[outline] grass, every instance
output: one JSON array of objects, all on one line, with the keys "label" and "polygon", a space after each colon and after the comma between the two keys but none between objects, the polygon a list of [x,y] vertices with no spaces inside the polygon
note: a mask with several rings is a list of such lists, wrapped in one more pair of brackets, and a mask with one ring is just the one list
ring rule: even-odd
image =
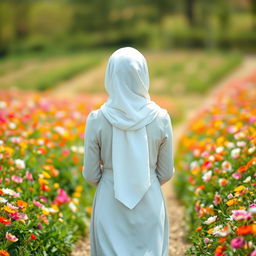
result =
[{"label": "grass", "polygon": [[240,64],[242,59],[240,55],[236,53],[206,52],[168,52],[170,53],[154,54],[149,54],[148,57],[149,68],[151,75],[151,92],[158,94],[171,94],[204,93],[229,72]]},{"label": "grass", "polygon": [[[143,51],[148,62],[151,82],[150,89],[150,93],[160,95],[172,96],[173,94],[178,95],[193,93],[204,93],[222,78],[229,72],[240,64],[242,59],[240,54],[232,52],[223,52],[215,51],[211,52],[201,51],[157,51],[155,52]],[[50,54],[35,56],[33,55],[17,57],[13,57],[0,61],[0,87],[5,88],[14,86],[24,89],[44,90],[52,87],[64,80],[70,79],[77,74],[98,66],[100,62],[110,55],[110,50],[99,51],[77,52],[72,54],[62,53],[57,53],[55,56]],[[95,82],[84,88],[83,92],[90,93],[105,92],[103,81],[104,77],[95,77]]]},{"label": "grass", "polygon": [[83,71],[88,70],[98,65],[104,55],[105,51],[99,51],[95,52],[84,52],[52,56],[48,54],[36,56],[23,56],[15,58],[13,57],[0,61],[0,88],[18,87],[22,89],[26,89],[45,90],[56,85],[60,82],[68,79]]}]

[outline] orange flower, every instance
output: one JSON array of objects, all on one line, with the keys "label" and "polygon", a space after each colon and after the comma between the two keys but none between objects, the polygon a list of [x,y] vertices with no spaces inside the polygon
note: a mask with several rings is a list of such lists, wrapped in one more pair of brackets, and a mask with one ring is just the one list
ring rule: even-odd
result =
[{"label": "orange flower", "polygon": [[200,226],[196,228],[195,231],[199,231],[202,230],[202,226]]},{"label": "orange flower", "polygon": [[237,204],[237,198],[233,198],[235,199],[232,199],[226,202],[227,205],[230,206],[236,204]]},{"label": "orange flower", "polygon": [[245,172],[246,170],[247,172],[248,166],[247,165],[239,167],[237,171],[241,173]]},{"label": "orange flower", "polygon": [[242,226],[238,227],[236,231],[237,235],[244,235],[253,233],[252,225],[244,225],[246,226]]},{"label": "orange flower", "polygon": [[217,253],[221,253],[225,251],[226,250],[226,246],[219,245],[216,249],[215,252]]},{"label": "orange flower", "polygon": [[219,238],[219,243],[223,243],[228,239],[226,237],[223,237]]},{"label": "orange flower", "polygon": [[5,250],[0,250],[0,256],[10,256],[10,254]]},{"label": "orange flower", "polygon": [[17,204],[20,208],[24,208],[27,207],[28,203],[26,203],[26,202],[22,200],[19,200],[16,202]]},{"label": "orange flower", "polygon": [[11,224],[11,220],[8,219],[0,216],[0,222],[6,225],[7,225]]}]

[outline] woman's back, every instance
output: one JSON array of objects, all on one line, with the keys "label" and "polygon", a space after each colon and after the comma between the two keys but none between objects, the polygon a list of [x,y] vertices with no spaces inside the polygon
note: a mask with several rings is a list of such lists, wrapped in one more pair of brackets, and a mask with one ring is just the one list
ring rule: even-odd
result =
[{"label": "woman's back", "polygon": [[[161,185],[170,179],[173,174],[174,163],[173,162],[173,150],[171,150],[172,146],[172,128],[170,125],[170,118],[167,112],[163,110],[151,123],[146,126],[146,129],[148,137],[149,159],[149,163],[151,171],[156,171]],[[104,116],[101,110],[98,109],[91,112],[88,118],[91,122],[95,135],[94,135],[100,148],[100,160],[103,164],[103,169],[113,169],[112,160],[112,126],[109,122]],[[95,177],[86,177],[87,180],[95,184],[99,181],[97,181],[99,174],[95,173]],[[93,160],[94,156],[91,156],[90,162],[93,164]],[[170,138],[166,139],[168,135]]]}]

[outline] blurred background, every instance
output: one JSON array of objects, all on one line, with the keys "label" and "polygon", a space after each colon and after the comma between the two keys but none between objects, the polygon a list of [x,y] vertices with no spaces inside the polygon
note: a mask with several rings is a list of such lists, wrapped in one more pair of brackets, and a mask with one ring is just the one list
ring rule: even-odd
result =
[{"label": "blurred background", "polygon": [[1,22],[0,39],[0,52],[2,57],[9,54],[29,52],[41,52],[45,50],[59,50],[76,51],[89,48],[108,47],[114,47],[128,44],[143,47],[158,49],[183,48],[197,49],[206,48],[236,49],[248,51],[253,51],[256,47],[256,0],[182,0],[178,1],[170,0],[160,0],[156,1],[150,0],[107,0],[40,0],[1,0],[0,11]]},{"label": "blurred background", "polygon": [[256,48],[256,0],[160,0],[156,1],[150,0],[47,0],[0,0],[0,88],[17,88],[29,90],[51,91],[57,95],[77,93],[104,94],[103,78],[107,59],[113,51],[122,46],[132,46],[144,53],[148,61],[151,81],[150,94],[166,107],[172,110],[175,121],[182,118],[185,102],[188,109],[196,104],[209,89],[215,86],[229,73],[247,61],[253,61],[250,65],[254,65],[254,55]]}]

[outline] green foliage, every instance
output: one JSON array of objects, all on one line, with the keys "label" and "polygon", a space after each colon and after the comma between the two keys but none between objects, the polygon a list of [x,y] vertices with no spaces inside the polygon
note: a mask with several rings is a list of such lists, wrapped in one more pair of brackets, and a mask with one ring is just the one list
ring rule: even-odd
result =
[{"label": "green foliage", "polygon": [[79,54],[66,55],[54,57],[54,58],[50,56],[41,58],[34,59],[24,57],[17,60],[11,59],[2,62],[1,66],[0,73],[4,74],[9,72],[11,75],[12,69],[14,73],[17,68],[23,68],[25,71],[16,77],[15,75],[8,80],[2,82],[1,85],[2,88],[13,87],[13,86],[18,87],[24,89],[28,89],[45,90],[57,84],[62,81],[66,80],[83,71],[84,72],[95,66],[99,64],[101,60],[102,54],[101,52],[93,53],[89,52],[85,53]]},{"label": "green foliage", "polygon": [[168,49],[173,48],[212,48],[217,47],[242,49],[246,51],[255,49],[256,42],[255,35],[255,4],[243,5],[237,2],[231,5],[230,1],[202,1],[186,0],[171,2],[166,0],[152,1],[118,1],[114,0],[108,1],[99,0],[91,1],[69,1],[63,0],[57,1],[1,0],[0,5],[0,55],[7,55],[13,52],[34,51],[39,52],[53,48],[58,49],[60,48],[71,51],[77,46],[81,49],[85,49],[89,47],[108,46],[118,46],[128,44],[137,45],[150,48]]}]

